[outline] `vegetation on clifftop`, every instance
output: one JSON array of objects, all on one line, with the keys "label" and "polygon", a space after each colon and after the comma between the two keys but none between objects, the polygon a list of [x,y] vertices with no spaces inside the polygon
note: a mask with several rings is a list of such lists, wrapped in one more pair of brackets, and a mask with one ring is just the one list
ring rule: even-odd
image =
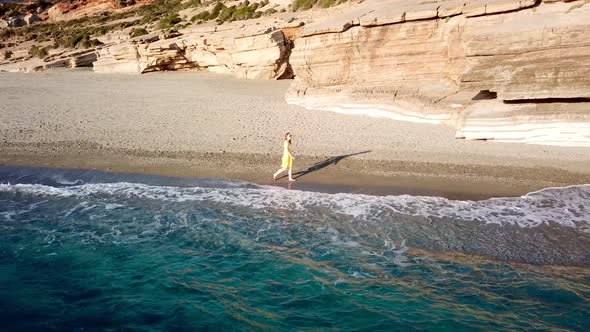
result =
[{"label": "vegetation on clifftop", "polygon": [[207,21],[215,20],[218,24],[222,24],[225,22],[253,19],[261,17],[265,15],[270,15],[276,13],[277,11],[274,7],[263,10],[261,8],[268,6],[270,1],[264,0],[260,2],[256,2],[250,3],[250,0],[245,0],[239,4],[228,7],[221,2],[217,2],[211,11],[204,11],[193,16],[190,20],[193,22],[201,23]]},{"label": "vegetation on clifftop", "polygon": [[178,13],[174,13],[166,16],[159,21],[158,26],[159,29],[170,29],[183,20],[179,17]]},{"label": "vegetation on clifftop", "polygon": [[47,48],[43,48],[36,45],[33,45],[29,50],[28,54],[33,57],[36,57],[41,59],[45,58],[48,54]]},{"label": "vegetation on clifftop", "polygon": [[[51,22],[40,22],[27,26],[16,28],[0,28],[0,43],[7,45],[16,45],[26,42],[33,42],[37,43],[52,42],[54,48],[91,48],[101,44],[99,38],[111,32],[132,28],[128,33],[131,38],[147,34],[151,31],[158,30],[169,31],[182,28],[192,24],[200,24],[211,20],[219,24],[235,21],[254,19],[264,16],[287,11],[278,5],[271,5],[269,0],[262,0],[257,2],[246,0],[230,6],[227,1],[201,0],[157,0],[125,11],[114,12],[105,12],[92,16],[65,21]],[[71,6],[75,6],[77,2],[72,0],[35,0],[27,4],[20,3],[0,4],[0,16],[8,16],[37,11],[38,8],[47,9],[59,2],[64,2]],[[330,7],[348,0],[294,0],[290,6],[292,11],[308,9],[314,7]],[[136,4],[135,0],[117,0],[118,7],[124,7]],[[195,14],[189,18],[180,14],[191,8]],[[32,56],[41,57],[43,51],[36,49],[30,52]]]},{"label": "vegetation on clifftop", "polygon": [[[41,42],[48,41],[53,41],[55,47],[74,48],[82,47],[87,48],[102,44],[97,38],[111,32],[142,25],[154,24],[161,20],[159,25],[164,29],[169,28],[179,22],[178,11],[192,6],[200,6],[200,0],[194,0],[184,3],[180,0],[158,0],[153,3],[123,12],[115,13],[103,13],[93,16],[58,22],[42,22],[20,28],[6,28],[0,29],[0,41],[10,41],[17,44],[29,41]],[[132,0],[126,0],[124,4],[130,4]],[[130,19],[139,15],[141,19]],[[13,11],[9,14],[17,13]]]},{"label": "vegetation on clifftop", "polygon": [[347,0],[293,0],[293,2],[291,6],[293,11],[301,10],[305,10],[313,8],[314,6],[318,6],[322,8],[327,8],[349,1]]},{"label": "vegetation on clifftop", "polygon": [[142,28],[133,28],[130,32],[130,37],[133,38],[141,36],[148,34],[148,32],[146,29]]}]

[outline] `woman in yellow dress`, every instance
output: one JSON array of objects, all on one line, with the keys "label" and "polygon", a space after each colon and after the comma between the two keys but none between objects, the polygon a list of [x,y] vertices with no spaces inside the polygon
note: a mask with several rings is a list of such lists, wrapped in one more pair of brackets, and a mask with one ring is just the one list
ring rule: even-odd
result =
[{"label": "woman in yellow dress", "polygon": [[273,176],[275,181],[279,175],[286,170],[288,170],[288,175],[289,181],[294,182],[295,180],[292,176],[292,166],[294,158],[291,152],[291,145],[292,135],[289,133],[285,133],[285,140],[283,144],[284,149],[283,150],[282,163],[281,167]]}]

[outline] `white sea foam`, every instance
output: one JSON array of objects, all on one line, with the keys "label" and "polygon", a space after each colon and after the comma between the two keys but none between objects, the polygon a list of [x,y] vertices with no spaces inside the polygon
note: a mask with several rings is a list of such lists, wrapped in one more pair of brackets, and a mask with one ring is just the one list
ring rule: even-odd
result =
[{"label": "white sea foam", "polygon": [[84,183],[82,180],[69,180],[64,177],[60,175],[53,175],[51,178],[56,182],[59,184],[66,185],[78,185]]},{"label": "white sea foam", "polygon": [[590,185],[581,185],[559,188],[549,188],[514,198],[496,198],[480,201],[458,201],[437,197],[428,197],[404,195],[398,196],[375,196],[356,194],[331,194],[299,191],[277,190],[273,187],[263,187],[250,184],[246,186],[227,188],[181,187],[151,186],[142,184],[121,182],[116,183],[86,184],[59,188],[37,184],[0,184],[0,192],[19,192],[33,195],[86,198],[90,195],[104,197],[117,196],[113,200],[140,198],[165,201],[182,202],[192,201],[216,203],[257,209],[306,211],[308,209],[321,209],[365,220],[378,221],[382,219],[384,214],[397,213],[428,218],[434,221],[438,218],[479,221],[491,224],[507,224],[525,227],[535,227],[544,224],[555,223],[569,227],[575,227],[584,232],[590,232]]}]

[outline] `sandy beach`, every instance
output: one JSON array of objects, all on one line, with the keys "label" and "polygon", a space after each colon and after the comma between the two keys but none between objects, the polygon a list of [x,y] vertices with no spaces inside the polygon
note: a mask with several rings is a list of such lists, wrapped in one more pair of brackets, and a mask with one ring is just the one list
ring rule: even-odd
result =
[{"label": "sandy beach", "polygon": [[[27,74],[0,73],[0,160],[0,164],[76,168],[92,168],[109,171],[143,173],[188,177],[211,177],[241,179],[263,184],[272,183],[272,172],[279,167],[283,134],[288,131],[294,135],[295,172],[302,172],[294,188],[386,194],[408,193],[477,198],[520,195],[546,187],[590,183],[590,149],[457,140],[451,127],[410,123],[306,109],[285,104],[284,95],[291,81],[265,81],[233,79],[217,75],[191,72],[155,73],[140,76],[100,75],[84,70]],[[287,185],[283,178],[278,185]]]}]

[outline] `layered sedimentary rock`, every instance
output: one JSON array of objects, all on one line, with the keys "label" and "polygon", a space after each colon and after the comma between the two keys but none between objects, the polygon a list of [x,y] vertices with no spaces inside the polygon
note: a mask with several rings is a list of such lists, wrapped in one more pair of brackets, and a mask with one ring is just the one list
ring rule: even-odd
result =
[{"label": "layered sedimentary rock", "polygon": [[74,51],[65,52],[54,54],[43,59],[44,63],[43,65],[35,66],[31,71],[38,71],[47,69],[62,68],[71,68],[88,67],[92,67],[92,63],[97,60],[97,53],[93,48],[88,50]]},{"label": "layered sedimentary rock", "polygon": [[93,63],[97,60],[97,52],[94,50],[87,50],[75,53],[69,55],[69,68],[92,67]]},{"label": "layered sedimentary rock", "polygon": [[11,72],[29,72],[40,71],[48,69],[65,68],[92,67],[92,63],[97,60],[97,52],[93,49],[84,49],[86,50],[60,51],[53,50],[51,54],[42,59],[35,58],[28,54],[22,55],[23,51],[18,57],[14,57],[4,63],[0,63],[0,72],[4,71]]},{"label": "layered sedimentary rock", "polygon": [[16,16],[10,17],[6,20],[2,19],[0,19],[0,28],[13,27],[13,28],[20,27],[28,25],[30,25],[41,20],[41,19],[38,15],[34,14],[26,14],[28,15],[20,16]]},{"label": "layered sedimentary rock", "polygon": [[464,72],[461,77],[462,85],[480,87],[498,92],[498,98],[504,100],[529,100],[553,98],[590,98],[590,39],[587,35],[590,31],[590,4],[571,10],[575,3],[542,5],[533,10],[521,11],[508,14],[478,17],[467,20],[463,30],[462,44],[466,61]]},{"label": "layered sedimentary rock", "polygon": [[515,142],[552,145],[575,146],[588,146],[590,139],[590,123],[588,114],[590,113],[590,102],[582,103],[570,103],[557,101],[548,103],[526,102],[504,102],[496,100],[483,100],[469,106],[463,111],[464,115],[459,118],[457,125],[457,133],[455,137],[473,139],[493,139],[505,142]]},{"label": "layered sedimentary rock", "polygon": [[307,25],[295,44],[290,61],[297,78],[287,95],[288,102],[314,108],[387,117],[395,119],[434,123],[448,123],[457,127],[457,137],[471,139],[493,139],[501,141],[567,145],[590,145],[590,6],[584,1],[545,3],[533,0],[455,0],[432,2],[367,0],[340,16],[332,17]]},{"label": "layered sedimentary rock", "polygon": [[288,77],[290,72],[288,57],[290,53],[290,45],[283,32],[279,30],[262,32],[244,36],[232,36],[229,31],[221,32],[214,31],[208,31],[194,32],[171,38],[152,36],[131,40],[100,49],[98,59],[94,64],[94,71],[101,73],[107,73],[111,72],[140,74],[151,71],[188,69],[193,68],[219,73],[223,73],[242,78],[263,79],[275,79]]}]

